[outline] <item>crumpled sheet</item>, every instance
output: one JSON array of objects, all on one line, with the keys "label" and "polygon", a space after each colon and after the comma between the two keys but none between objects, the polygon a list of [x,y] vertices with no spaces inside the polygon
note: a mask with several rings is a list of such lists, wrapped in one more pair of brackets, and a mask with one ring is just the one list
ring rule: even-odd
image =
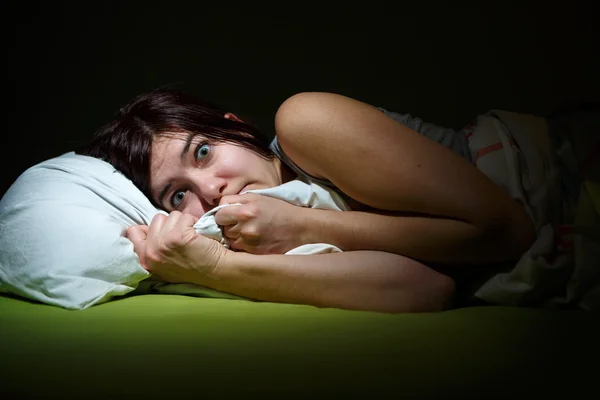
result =
[{"label": "crumpled sheet", "polygon": [[572,140],[579,132],[565,133],[562,129],[544,118],[498,110],[493,110],[478,118],[466,133],[470,140],[472,155],[477,167],[496,183],[505,189],[510,196],[524,205],[536,228],[537,238],[512,269],[494,275],[475,291],[475,297],[492,304],[502,305],[593,310],[600,310],[600,185],[589,178],[597,176],[598,158],[594,159],[594,148],[584,149],[579,152],[574,151]]}]

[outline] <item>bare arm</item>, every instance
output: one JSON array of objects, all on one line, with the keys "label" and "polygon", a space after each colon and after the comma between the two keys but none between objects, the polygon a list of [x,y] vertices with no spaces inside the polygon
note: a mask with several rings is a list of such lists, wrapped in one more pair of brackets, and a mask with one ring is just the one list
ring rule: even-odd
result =
[{"label": "bare arm", "polygon": [[[292,97],[282,104],[276,115],[276,129],[281,147],[299,166],[312,175],[329,180],[354,199],[376,209],[389,211],[388,215],[367,215],[358,214],[343,216],[321,213],[322,235],[330,235],[325,238],[347,249],[362,248],[365,239],[372,248],[395,252],[420,259],[441,262],[477,262],[494,261],[503,255],[508,255],[509,259],[517,258],[531,243],[535,235],[532,224],[522,207],[481,172],[453,152],[395,121],[370,105],[343,96],[326,93],[303,93]],[[437,217],[391,216],[394,212],[402,214],[407,212]],[[365,229],[362,234],[356,229]]]},{"label": "bare arm", "polygon": [[143,267],[150,271],[156,278],[168,282],[190,282],[256,300],[361,310],[388,312],[419,312],[443,310],[451,305],[454,288],[453,280],[416,261],[396,254],[373,251],[363,251],[310,255],[258,255],[228,250],[216,241],[197,234],[193,227],[196,221],[194,216],[175,211],[166,216],[160,214],[156,215],[149,226],[131,226],[126,232]]},{"label": "bare arm", "polygon": [[507,235],[503,232],[488,231],[483,234],[473,225],[462,221],[418,215],[396,215],[355,211],[341,212],[313,209],[298,210],[297,217],[304,219],[299,225],[306,228],[302,236],[303,243],[330,243],[346,251],[369,249],[399,254],[427,263],[454,264],[481,264],[489,262],[502,262],[516,259],[521,255],[522,249],[511,247],[514,243],[510,240],[506,240]]},{"label": "bare arm", "polygon": [[355,251],[351,252],[312,255],[255,255],[247,253],[228,252],[216,270],[217,278],[208,284],[215,289],[258,300],[350,309],[398,313],[403,312],[420,312],[439,311],[450,307],[455,286],[451,279],[411,259],[394,254],[375,251]]}]

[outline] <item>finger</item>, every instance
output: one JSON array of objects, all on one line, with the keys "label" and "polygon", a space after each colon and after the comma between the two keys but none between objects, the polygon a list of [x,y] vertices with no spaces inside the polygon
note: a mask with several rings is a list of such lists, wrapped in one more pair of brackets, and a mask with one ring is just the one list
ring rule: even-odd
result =
[{"label": "finger", "polygon": [[240,219],[240,211],[242,211],[243,206],[230,206],[219,210],[215,215],[215,222],[219,225],[224,226],[233,225],[238,223]]},{"label": "finger", "polygon": [[239,238],[240,237],[240,233],[239,226],[237,225],[233,225],[229,226],[224,226],[222,230],[224,236],[231,241],[231,240],[235,240]]},{"label": "finger", "polygon": [[192,227],[198,222],[199,218],[193,215],[189,214],[183,214],[180,219],[180,223],[185,227]]},{"label": "finger", "polygon": [[149,227],[147,234],[150,238],[158,236],[158,235],[161,231],[164,224],[168,217],[162,214],[156,214],[152,219],[150,224]]},{"label": "finger", "polygon": [[193,227],[198,220],[196,216],[189,214],[178,213],[180,214],[170,217],[163,227],[163,233],[167,233],[171,232],[176,233],[177,237],[185,232],[196,232]]},{"label": "finger", "polygon": [[160,232],[163,234],[171,231],[176,228],[179,224],[179,220],[180,220],[183,214],[181,212],[177,211],[173,211],[165,218],[163,223],[160,228]]},{"label": "finger", "polygon": [[219,204],[219,206],[224,205],[237,204],[235,203],[243,204],[247,203],[249,200],[249,195],[227,195],[229,196],[224,196],[220,199]]},{"label": "finger", "polygon": [[193,227],[193,226],[199,219],[193,215],[189,214],[185,214],[177,211],[174,211],[168,216],[161,228],[161,231],[164,233],[169,232],[173,230],[180,230]]},{"label": "finger", "polygon": [[134,243],[134,244],[142,242],[146,240],[148,227],[145,225],[135,225],[128,228],[125,233],[125,237]]},{"label": "finger", "polygon": [[129,227],[126,231],[126,238],[130,240],[133,243],[134,251],[138,257],[141,265],[144,269],[148,270],[148,266],[145,259],[146,242],[147,236],[146,234],[147,230],[147,226],[143,225]]}]

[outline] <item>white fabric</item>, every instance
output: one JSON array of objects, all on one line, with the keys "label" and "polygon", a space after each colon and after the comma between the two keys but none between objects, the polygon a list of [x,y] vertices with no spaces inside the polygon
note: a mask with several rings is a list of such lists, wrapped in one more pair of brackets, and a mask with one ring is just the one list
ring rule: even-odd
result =
[{"label": "white fabric", "polygon": [[[557,149],[552,143],[547,121],[541,117],[498,110],[493,110],[485,115],[479,116],[468,134],[470,148],[477,167],[514,199],[524,205],[535,226],[537,237],[532,245],[509,272],[496,274],[479,288],[475,295],[488,302],[496,304],[522,306],[561,306],[568,305],[590,310],[600,309],[600,266],[598,262],[600,209],[596,206],[598,197],[593,200],[593,191],[597,186],[590,182],[583,184],[577,205],[572,203],[567,192],[563,190],[569,174],[578,171],[573,171],[575,157],[566,141]],[[573,234],[566,238],[559,237],[562,225],[569,225],[573,230]],[[498,143],[503,144],[500,149],[478,156],[481,151]],[[574,241],[574,246],[556,246],[563,240]]]},{"label": "white fabric", "polygon": [[132,225],[149,223],[157,210],[133,183],[106,162],[90,157],[68,153],[33,166],[20,175],[0,201],[0,292],[7,292],[33,300],[70,309],[81,309],[104,302],[115,296],[123,295],[133,290],[139,282],[151,275],[141,267],[130,241],[124,237],[125,229]]},{"label": "white fabric", "polygon": [[[124,237],[125,230],[131,225],[148,224],[156,214],[160,213],[132,182],[104,161],[70,152],[31,167],[18,178],[0,201],[0,293],[10,293],[33,300],[70,309],[84,309],[138,289],[143,292],[150,284],[150,274],[142,268],[129,240]],[[279,187],[254,192],[282,199],[300,206],[338,210],[344,210],[348,207],[336,193],[314,184],[292,181]],[[160,286],[160,292],[237,298],[194,285],[154,284],[154,293]],[[222,241],[221,231],[214,221],[215,209],[198,221],[194,228],[200,233]],[[287,254],[311,254],[341,250],[326,244],[314,244],[293,249]]]},{"label": "white fabric", "polygon": [[[314,183],[308,183],[298,180],[294,180],[273,188],[255,190],[251,190],[244,192],[258,194],[286,201],[297,206],[340,211],[350,210],[348,206],[342,198],[335,192]],[[215,214],[221,209],[227,207],[235,206],[240,204],[230,204],[216,207],[205,214],[200,219],[194,226],[196,232],[220,242],[228,247],[228,241],[224,238],[220,228],[215,221]],[[314,243],[297,247],[284,254],[311,254],[335,252],[341,252],[341,249],[333,245],[322,243]]]}]

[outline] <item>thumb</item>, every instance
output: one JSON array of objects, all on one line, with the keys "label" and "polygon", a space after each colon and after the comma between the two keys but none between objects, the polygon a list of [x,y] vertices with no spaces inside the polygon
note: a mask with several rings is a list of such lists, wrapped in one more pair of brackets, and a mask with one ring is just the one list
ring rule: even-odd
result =
[{"label": "thumb", "polygon": [[147,270],[147,266],[145,260],[145,254],[146,242],[148,230],[148,226],[144,225],[136,225],[128,228],[126,231],[125,237],[130,240],[133,244],[134,248],[134,252],[137,254],[141,264]]},{"label": "thumb", "polygon": [[147,238],[149,227],[148,225],[138,225],[139,230],[144,233]]},{"label": "thumb", "polygon": [[227,205],[240,204],[244,204],[249,202],[248,196],[242,195],[228,195],[222,197],[219,202],[218,206]]},{"label": "thumb", "polygon": [[138,242],[145,240],[147,236],[148,232],[148,226],[146,225],[135,225],[128,228],[127,229],[125,235],[126,238],[135,243]]}]

